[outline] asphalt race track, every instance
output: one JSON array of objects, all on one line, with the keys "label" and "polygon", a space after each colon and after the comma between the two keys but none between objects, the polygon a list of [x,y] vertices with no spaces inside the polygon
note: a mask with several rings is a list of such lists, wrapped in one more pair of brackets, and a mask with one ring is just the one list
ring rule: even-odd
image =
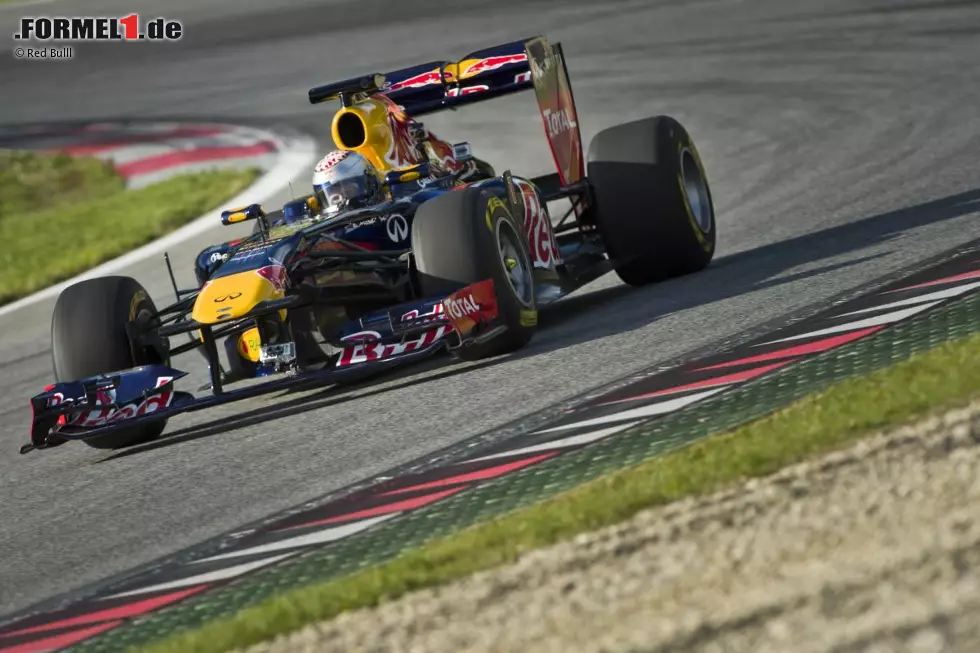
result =
[{"label": "asphalt race track", "polygon": [[[287,1],[257,10],[229,0],[210,2],[90,1],[83,10],[90,15],[156,15],[156,5],[184,23],[184,40],[171,44],[76,44],[72,62],[15,61],[10,36],[0,46],[0,126],[43,121],[126,118],[209,120],[304,129],[328,148],[330,110],[306,104],[307,87],[344,76],[464,54],[470,50],[540,32],[565,46],[585,140],[607,125],[657,113],[673,114],[691,130],[708,170],[720,224],[718,256],[708,272],[644,289],[626,289],[612,273],[583,290],[549,315],[530,347],[517,356],[478,365],[430,364],[372,386],[342,392],[318,391],[229,406],[172,420],[165,440],[114,456],[78,444],[20,457],[29,421],[28,398],[51,379],[48,329],[53,301],[37,303],[0,320],[0,615],[118,572],[359,480],[628,373],[717,342],[980,236],[980,70],[980,7],[971,1],[879,0],[608,2],[502,0],[489,7],[429,0],[412,3]],[[442,137],[468,141],[496,166],[530,174],[546,172],[551,163],[531,94],[426,119]],[[33,6],[0,6],[0,34],[13,34],[20,15],[75,15],[79,4],[55,1]],[[131,270],[161,304],[170,298],[162,260],[149,260]],[[219,226],[206,237],[170,254],[185,285],[192,281],[190,259],[206,243],[239,233]],[[201,372],[200,357],[193,353],[180,368]]]}]

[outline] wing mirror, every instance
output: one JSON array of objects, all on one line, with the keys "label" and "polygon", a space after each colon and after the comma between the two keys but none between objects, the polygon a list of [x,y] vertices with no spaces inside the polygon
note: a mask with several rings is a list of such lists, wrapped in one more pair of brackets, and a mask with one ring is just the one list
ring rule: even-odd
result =
[{"label": "wing mirror", "polygon": [[469,161],[473,159],[472,149],[470,143],[466,142],[462,142],[453,144],[454,158],[459,162]]},{"label": "wing mirror", "polygon": [[250,220],[260,219],[265,217],[265,213],[260,204],[252,204],[245,207],[227,210],[223,211],[221,215],[221,221],[223,225],[228,225],[235,224]]},{"label": "wing mirror", "polygon": [[430,168],[428,162],[423,162],[411,167],[388,172],[385,176],[385,184],[390,187],[399,184],[413,182],[429,176],[430,172]]},{"label": "wing mirror", "polygon": [[319,214],[320,210],[319,203],[316,196],[309,196],[304,198],[294,200],[287,202],[283,205],[283,215],[287,222],[292,222],[305,219],[314,218]]}]

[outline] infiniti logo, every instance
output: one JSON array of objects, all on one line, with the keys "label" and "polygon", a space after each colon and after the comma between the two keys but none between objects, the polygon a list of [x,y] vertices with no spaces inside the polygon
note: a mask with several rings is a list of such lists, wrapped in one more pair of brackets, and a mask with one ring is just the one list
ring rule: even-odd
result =
[{"label": "infiniti logo", "polygon": [[397,242],[404,241],[408,236],[408,225],[406,220],[401,214],[393,214],[388,217],[386,225],[387,234],[392,241]]}]

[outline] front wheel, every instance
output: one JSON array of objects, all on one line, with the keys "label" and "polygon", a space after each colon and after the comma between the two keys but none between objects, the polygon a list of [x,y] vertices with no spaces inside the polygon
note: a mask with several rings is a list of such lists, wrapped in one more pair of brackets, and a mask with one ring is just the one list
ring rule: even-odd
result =
[{"label": "front wheel", "polygon": [[[61,293],[54,308],[51,330],[54,373],[57,381],[72,381],[123,370],[141,365],[167,362],[161,352],[151,349],[133,348],[127,330],[129,323],[146,323],[157,311],[145,288],[132,278],[115,276],[90,279],[70,286]],[[166,427],[166,419],[123,429],[84,440],[87,445],[100,449],[114,449],[133,445],[157,438]]]},{"label": "front wheel", "polygon": [[504,201],[485,190],[473,186],[436,197],[424,204],[416,212],[412,229],[412,243],[419,282],[424,297],[446,296],[464,287],[489,278],[493,279],[500,317],[507,330],[489,341],[458,350],[458,356],[465,360],[478,360],[510,352],[524,346],[531,340],[537,321],[536,300],[532,265],[526,240]]},{"label": "front wheel", "polygon": [[609,256],[616,264],[616,271],[622,280],[631,285],[641,285],[701,270],[708,265],[714,254],[716,235],[715,217],[712,199],[703,165],[691,138],[679,122],[667,116],[658,116],[615,126],[598,133],[590,144],[588,156],[588,176],[594,190],[596,205],[596,222]]}]

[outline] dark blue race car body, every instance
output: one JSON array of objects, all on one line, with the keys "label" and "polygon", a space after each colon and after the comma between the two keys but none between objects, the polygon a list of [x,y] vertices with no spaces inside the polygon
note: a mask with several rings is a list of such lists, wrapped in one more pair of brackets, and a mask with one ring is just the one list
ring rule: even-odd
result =
[{"label": "dark blue race car body", "polygon": [[[79,440],[100,448],[127,446],[157,437],[170,416],[290,388],[355,380],[447,349],[470,361],[518,349],[529,341],[537,322],[537,310],[613,269],[629,284],[638,285],[705,267],[714,251],[714,214],[699,157],[681,125],[666,116],[610,128],[592,140],[587,178],[575,107],[560,46],[537,36],[475,52],[456,62],[436,62],[311,88],[311,103],[339,99],[342,106],[331,124],[336,145],[362,154],[385,174],[386,199],[378,204],[322,216],[314,196],[301,197],[268,214],[257,204],[223,212],[222,223],[254,222],[252,235],[205,248],[195,259],[198,288],[179,290],[174,283],[176,302],[158,309],[135,279],[117,277],[88,280],[64,290],[51,323],[56,382],[32,398],[31,440],[21,453]],[[496,171],[475,157],[466,143],[450,145],[423,129],[416,116],[524,90],[534,90],[557,171],[534,179]],[[171,365],[172,358],[196,350],[205,356],[210,377],[201,397],[175,386],[187,375]],[[644,223],[649,198],[659,204],[659,218]],[[549,208],[556,200],[568,203],[555,221]],[[256,377],[270,378],[238,388],[230,386]],[[115,302],[94,301],[110,293]]]}]

